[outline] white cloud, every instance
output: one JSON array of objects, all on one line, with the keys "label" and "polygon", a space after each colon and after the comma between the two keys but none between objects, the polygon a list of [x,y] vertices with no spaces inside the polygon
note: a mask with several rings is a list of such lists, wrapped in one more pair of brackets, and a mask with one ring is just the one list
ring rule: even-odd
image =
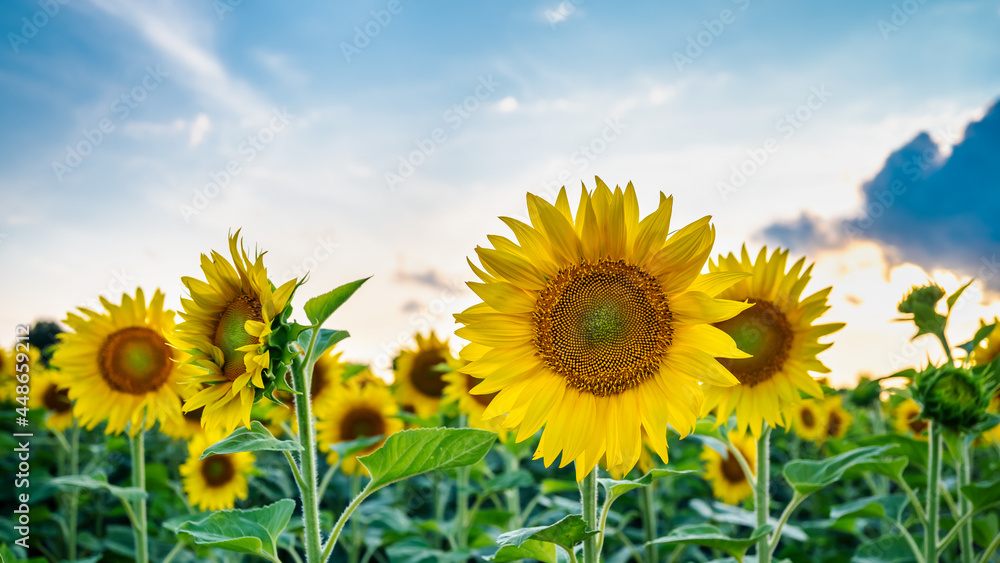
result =
[{"label": "white cloud", "polygon": [[496,108],[502,112],[512,112],[518,109],[518,103],[517,99],[512,96],[508,96],[499,101]]},{"label": "white cloud", "polygon": [[205,114],[201,112],[192,123],[190,129],[189,144],[193,147],[199,145],[203,140],[205,135],[211,128],[211,119]]}]

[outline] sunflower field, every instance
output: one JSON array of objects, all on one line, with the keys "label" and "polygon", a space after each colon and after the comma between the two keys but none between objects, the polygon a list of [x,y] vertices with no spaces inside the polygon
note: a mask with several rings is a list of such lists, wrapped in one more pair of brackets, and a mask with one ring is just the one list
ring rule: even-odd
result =
[{"label": "sunflower field", "polygon": [[[333,288],[312,286],[307,276],[276,280],[248,231],[234,230],[227,241],[211,241],[178,277],[186,288],[177,311],[166,310],[164,293],[148,287],[66,313],[61,322],[19,326],[15,347],[0,351],[3,432],[0,466],[13,485],[1,488],[0,562],[59,562],[467,562],[736,562],[985,563],[1000,561],[1000,326],[992,318],[957,346],[945,337],[949,316],[968,284],[949,294],[932,282],[900,296],[897,321],[914,325],[914,339],[937,339],[943,360],[925,359],[899,372],[861,377],[853,388],[832,388],[822,357],[845,325],[827,316],[830,289],[811,285],[813,263],[779,248],[717,248],[710,216],[683,225],[672,222],[674,198],[660,193],[658,207],[641,211],[633,184],[612,188],[599,178],[576,195],[562,188],[552,202],[528,193],[525,221],[501,216],[487,247],[470,247],[468,286],[479,302],[454,314],[456,333],[418,332],[393,361],[393,379],[377,375],[367,363],[347,360],[338,344],[349,336],[335,312],[366,285],[364,278]],[[292,317],[295,299],[304,315]]]}]

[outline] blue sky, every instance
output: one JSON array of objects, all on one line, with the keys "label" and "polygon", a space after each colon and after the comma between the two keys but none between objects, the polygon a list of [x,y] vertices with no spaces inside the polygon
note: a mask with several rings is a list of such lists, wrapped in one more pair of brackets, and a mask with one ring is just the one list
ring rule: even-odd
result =
[{"label": "blue sky", "polygon": [[[136,287],[161,287],[175,305],[182,292],[180,275],[198,275],[198,254],[223,247],[228,230],[242,227],[248,243],[268,250],[272,279],[312,270],[300,299],[361,276],[376,276],[335,319],[355,335],[344,346],[351,357],[380,365],[418,329],[452,330],[451,315],[472,302],[465,259],[488,233],[505,231],[496,215],[523,215],[526,190],[551,198],[552,186],[592,184],[595,173],[611,184],[634,181],[645,213],[653,210],[659,189],[676,196],[675,222],[714,215],[720,252],[779,241],[817,261],[815,289],[833,284],[831,319],[850,323],[826,356],[840,381],[863,369],[885,373],[898,363],[886,350],[903,350],[910,332],[888,322],[905,286],[932,277],[947,286],[970,274],[944,244],[936,253],[904,248],[905,232],[920,222],[884,221],[877,237],[820,245],[804,236],[774,237],[775,227],[803,220],[820,230],[857,216],[869,201],[871,180],[886,169],[887,158],[925,133],[944,161],[1000,96],[1000,12],[997,2],[790,2],[725,1],[690,3],[521,2],[432,3],[407,0],[350,3],[150,2],[54,0],[5,2],[0,10],[0,102],[8,132],[0,138],[0,342],[11,342],[14,324],[41,317],[62,318],[67,310]],[[960,334],[1000,308],[979,283],[952,328]],[[967,200],[999,192],[995,174],[954,172],[967,158],[949,166],[946,179],[979,178],[962,186]],[[946,221],[906,203],[893,216]],[[974,243],[984,257],[996,242],[988,233]],[[975,154],[1000,154],[998,145],[986,143]],[[904,355],[912,364],[923,360],[923,347]]]}]

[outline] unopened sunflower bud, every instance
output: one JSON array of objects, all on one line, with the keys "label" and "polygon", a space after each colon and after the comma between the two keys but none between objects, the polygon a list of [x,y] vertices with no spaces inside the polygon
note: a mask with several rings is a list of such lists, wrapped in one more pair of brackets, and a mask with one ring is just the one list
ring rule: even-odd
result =
[{"label": "unopened sunflower bud", "polygon": [[933,284],[928,286],[913,287],[910,291],[898,305],[898,309],[900,313],[909,314],[914,314],[919,310],[921,305],[933,309],[937,302],[944,297],[945,291],[939,285]]},{"label": "unopened sunflower bud", "polygon": [[879,381],[872,381],[868,376],[860,376],[857,386],[849,393],[850,401],[854,404],[860,406],[869,406],[878,402],[882,389]]},{"label": "unopened sunflower bud", "polygon": [[987,408],[990,400],[990,395],[984,391],[981,382],[977,381],[968,370],[952,367],[931,368],[917,376],[914,392],[914,398],[922,406],[922,416],[941,424],[949,429],[960,432],[968,431],[988,418]]}]

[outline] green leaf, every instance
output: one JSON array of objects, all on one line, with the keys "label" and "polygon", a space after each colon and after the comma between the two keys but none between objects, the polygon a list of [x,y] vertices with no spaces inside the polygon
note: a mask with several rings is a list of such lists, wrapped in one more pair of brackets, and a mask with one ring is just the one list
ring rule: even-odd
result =
[{"label": "green leaf", "polygon": [[987,338],[997,325],[997,323],[992,323],[992,324],[980,327],[975,334],[972,340],[957,347],[963,350],[968,354],[971,354],[974,349],[985,339]]},{"label": "green leaf", "polygon": [[867,497],[832,507],[830,511],[830,517],[835,520],[854,518],[879,518],[896,521],[909,500],[907,496],[903,494]]},{"label": "green leaf", "polygon": [[680,544],[705,546],[723,551],[740,561],[749,548],[753,546],[762,538],[769,534],[772,528],[769,524],[756,529],[749,538],[732,538],[724,534],[717,527],[706,524],[695,524],[676,528],[668,535],[654,540],[650,543],[661,545],[676,545]]},{"label": "green leaf", "polygon": [[915,465],[922,468],[927,468],[928,447],[926,441],[920,441],[910,437],[897,434],[882,434],[861,439],[857,442],[863,446],[878,446],[889,445],[893,448],[887,452],[891,455],[903,456],[907,458],[910,465]]},{"label": "green leaf", "polygon": [[[705,519],[748,527],[754,530],[757,526],[756,513],[738,507],[718,502],[714,502],[710,505],[704,501],[696,498],[691,500],[690,507]],[[798,541],[806,541],[809,537],[801,528],[787,522],[782,531],[782,537]],[[777,526],[779,520],[773,516],[768,516],[768,525]]]},{"label": "green leaf", "polygon": [[1000,478],[987,482],[979,482],[970,484],[962,487],[962,494],[972,502],[973,510],[977,512],[996,504],[1000,503]]},{"label": "green leaf", "polygon": [[312,298],[307,301],[304,307],[305,312],[310,321],[316,327],[320,326],[345,302],[349,299],[358,288],[371,277],[351,282],[338,287],[327,293]]},{"label": "green leaf", "polygon": [[199,459],[204,459],[209,456],[214,455],[258,451],[302,451],[302,447],[297,441],[276,439],[262,423],[256,420],[251,422],[251,428],[242,427],[235,430],[229,436],[210,446],[204,451]]},{"label": "green leaf", "polygon": [[147,493],[140,488],[130,487],[121,487],[109,484],[106,477],[101,474],[96,474],[92,476],[84,475],[74,475],[57,477],[50,480],[49,483],[58,487],[65,486],[79,487],[92,490],[103,490],[108,492],[125,502],[133,502],[147,497]]},{"label": "green leaf", "polygon": [[[313,359],[318,358],[339,342],[351,336],[348,331],[327,329],[320,329],[313,350]],[[300,334],[297,342],[303,350],[307,350],[312,337],[313,329],[311,328],[305,330]]]},{"label": "green leaf", "polygon": [[851,468],[850,473],[860,473],[866,471],[870,471],[890,478],[898,482],[903,480],[902,474],[909,462],[908,457],[896,457],[885,460],[879,460],[871,462],[860,463]]},{"label": "green leaf", "polygon": [[632,490],[648,486],[655,481],[672,475],[689,474],[697,473],[692,470],[687,470],[681,471],[663,468],[652,469],[652,470],[639,478],[631,480],[619,480],[603,478],[597,480],[602,486],[607,494],[607,498],[613,500]]},{"label": "green leaf", "polygon": [[534,479],[530,472],[523,470],[518,470],[511,472],[504,472],[483,482],[481,485],[482,490],[480,494],[486,496],[515,488],[530,487],[534,485]]},{"label": "green leaf", "polygon": [[800,494],[810,494],[840,479],[846,470],[858,464],[870,462],[887,451],[892,446],[869,446],[855,449],[825,460],[795,460],[786,464],[783,473],[790,485]]},{"label": "green leaf", "polygon": [[860,546],[850,563],[911,563],[915,561],[912,550],[904,537],[899,535],[883,535]]},{"label": "green leaf", "polygon": [[544,495],[549,495],[560,492],[577,491],[579,490],[579,486],[574,482],[556,479],[543,479],[540,485],[540,492]]},{"label": "green leaf", "polygon": [[288,523],[296,506],[295,500],[285,499],[261,508],[246,510],[230,510],[216,512],[201,520],[187,522],[179,526],[176,533],[180,538],[188,540],[195,544],[216,547],[242,553],[256,554],[276,562],[280,561],[277,554],[278,547],[277,538]]},{"label": "green leaf", "polygon": [[432,428],[407,430],[395,433],[388,438],[382,447],[367,456],[358,458],[370,473],[372,479],[366,489],[371,491],[398,481],[433,470],[454,468],[470,465],[481,460],[490,449],[496,438],[496,433],[475,429]]},{"label": "green leaf", "polygon": [[505,563],[523,560],[536,560],[545,563],[558,563],[555,544],[532,539],[528,539],[519,546],[509,545],[502,547],[492,556],[486,560],[496,563]]},{"label": "green leaf", "polygon": [[950,313],[954,305],[960,297],[965,290],[972,284],[974,280],[970,279],[967,283],[962,286],[949,296],[946,301],[947,305],[947,308]]},{"label": "green leaf", "polygon": [[342,458],[350,456],[361,452],[378,443],[384,439],[383,435],[361,437],[354,440],[335,443],[331,445],[329,449],[337,453]]},{"label": "green leaf", "polygon": [[502,534],[497,538],[497,542],[501,547],[511,545],[518,547],[522,546],[526,541],[533,539],[543,542],[548,542],[560,546],[568,552],[572,552],[573,547],[588,537],[597,534],[599,530],[587,530],[586,523],[581,515],[570,515],[549,526],[543,526],[524,528]]}]

